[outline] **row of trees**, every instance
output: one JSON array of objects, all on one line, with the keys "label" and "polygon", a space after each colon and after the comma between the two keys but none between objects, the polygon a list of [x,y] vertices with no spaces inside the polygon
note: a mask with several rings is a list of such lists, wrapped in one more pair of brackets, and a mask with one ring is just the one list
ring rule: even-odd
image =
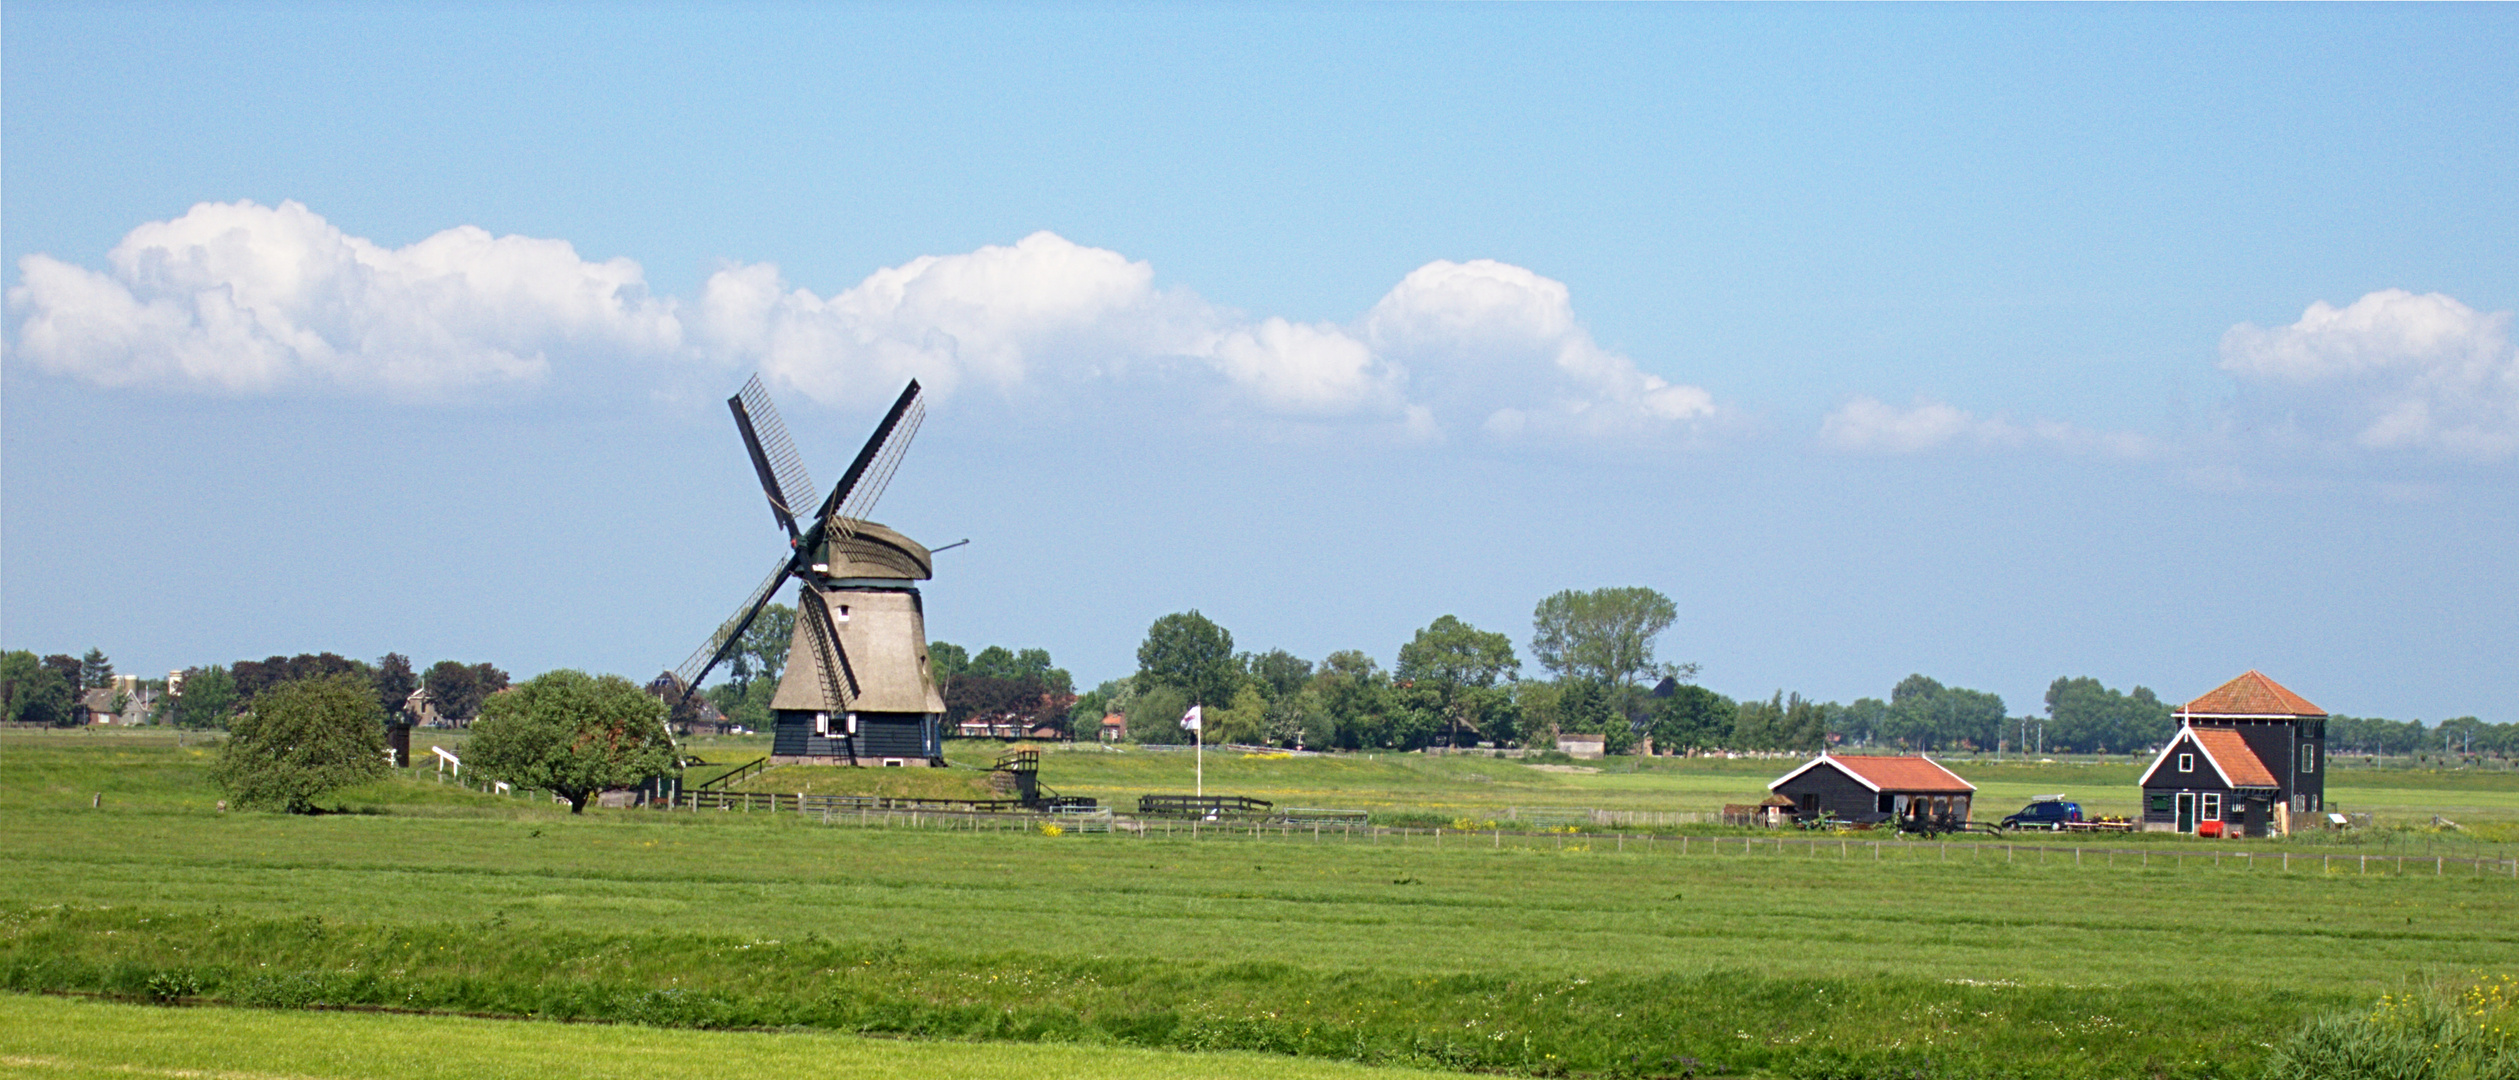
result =
[{"label": "row of trees", "polygon": [[[81,658],[59,653],[38,658],[34,652],[22,650],[0,653],[0,717],[11,723],[26,723],[53,726],[73,726],[85,723],[88,715],[81,699],[86,692],[113,688],[116,680],[113,665],[101,650],[92,648]],[[113,711],[119,713],[126,702],[113,702]]]},{"label": "row of trees", "polygon": [[424,686],[440,721],[460,725],[471,723],[489,698],[509,686],[509,674],[491,664],[443,660],[418,673],[404,654],[388,653],[373,664],[326,652],[189,668],[175,690],[161,701],[155,721],[188,728],[222,728],[252,709],[261,695],[278,686],[317,679],[344,678],[365,684],[382,717],[400,717],[414,691]]},{"label": "row of trees", "polygon": [[1163,616],[1152,624],[1138,652],[1139,670],[1081,695],[1071,711],[1077,731],[1108,712],[1127,716],[1131,737],[1146,742],[1188,741],[1177,720],[1192,704],[1203,706],[1206,736],[1213,741],[1347,749],[1413,749],[1433,745],[1550,745],[1557,732],[1598,732],[1613,752],[1625,752],[1647,737],[1663,750],[1783,743],[1816,747],[1826,731],[1818,707],[1795,696],[1745,705],[1689,683],[1697,666],[1657,660],[1654,641],[1676,618],[1676,604],[1650,588],[1560,592],[1534,609],[1531,656],[1552,677],[1526,680],[1512,639],[1445,614],[1415,633],[1389,670],[1360,650],[1336,651],[1316,663],[1280,650],[1237,652],[1230,632],[1195,610]]},{"label": "row of trees", "polygon": [[[154,702],[149,721],[191,728],[223,728],[252,708],[261,695],[288,683],[345,676],[363,682],[384,716],[400,715],[413,691],[425,685],[439,717],[457,724],[470,722],[488,698],[509,685],[509,675],[492,664],[443,660],[418,673],[405,655],[390,652],[373,664],[324,651],[186,669],[179,680],[139,680],[136,686]],[[87,712],[80,700],[84,692],[117,688],[114,665],[100,650],[90,649],[82,659],[60,654],[39,658],[27,651],[0,652],[0,714],[9,722],[72,726],[87,722]],[[120,715],[128,701],[116,700],[109,710]]]}]

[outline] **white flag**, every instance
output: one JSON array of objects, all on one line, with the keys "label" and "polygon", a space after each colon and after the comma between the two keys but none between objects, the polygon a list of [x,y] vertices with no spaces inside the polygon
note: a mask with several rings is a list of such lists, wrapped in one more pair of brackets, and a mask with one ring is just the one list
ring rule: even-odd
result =
[{"label": "white flag", "polygon": [[1182,727],[1189,731],[1200,731],[1202,727],[1202,705],[1193,705],[1182,717],[1180,721]]}]

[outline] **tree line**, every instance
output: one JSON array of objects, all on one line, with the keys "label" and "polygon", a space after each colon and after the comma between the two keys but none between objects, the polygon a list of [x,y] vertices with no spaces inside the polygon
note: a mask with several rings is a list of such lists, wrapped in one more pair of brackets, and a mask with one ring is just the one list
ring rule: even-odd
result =
[{"label": "tree line", "polygon": [[[262,695],[288,683],[339,676],[361,680],[385,717],[401,717],[414,690],[427,687],[434,712],[444,723],[469,724],[489,697],[509,687],[509,674],[491,664],[443,660],[417,672],[406,655],[391,652],[371,663],[324,651],[186,668],[175,678],[137,680],[137,687],[154,703],[145,721],[194,729],[226,729]],[[40,658],[27,651],[0,652],[0,700],[7,722],[75,726],[87,722],[86,710],[78,703],[82,692],[115,688],[114,664],[99,650],[91,648],[83,659],[60,655]],[[119,715],[125,702],[116,701],[112,710]]]}]

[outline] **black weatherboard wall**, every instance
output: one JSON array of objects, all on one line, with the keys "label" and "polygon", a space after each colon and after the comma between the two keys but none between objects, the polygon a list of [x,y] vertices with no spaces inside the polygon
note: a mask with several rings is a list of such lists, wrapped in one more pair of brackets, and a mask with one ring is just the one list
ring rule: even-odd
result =
[{"label": "black weatherboard wall", "polygon": [[1794,800],[1796,817],[1809,817],[1828,812],[1840,820],[1871,821],[1889,816],[1878,806],[1881,796],[1846,774],[1832,763],[1822,763],[1776,787],[1774,792]]}]

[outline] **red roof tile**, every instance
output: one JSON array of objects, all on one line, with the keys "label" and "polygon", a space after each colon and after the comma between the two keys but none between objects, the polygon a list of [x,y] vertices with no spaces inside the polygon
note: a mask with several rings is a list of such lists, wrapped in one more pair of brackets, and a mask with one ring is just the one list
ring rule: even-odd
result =
[{"label": "red roof tile", "polygon": [[2202,747],[2233,787],[2278,787],[2278,781],[2235,730],[2209,727],[2187,729]]},{"label": "red roof tile", "polygon": [[1974,787],[1939,764],[1921,756],[1842,756],[1823,754],[1769,785],[1772,789],[1804,771],[1824,763],[1832,764],[1849,775],[1880,791],[1965,793],[1975,791]]},{"label": "red roof tile", "polygon": [[2325,711],[2255,670],[2251,670],[2187,704],[2183,711],[2190,714],[2220,715],[2325,716]]}]

